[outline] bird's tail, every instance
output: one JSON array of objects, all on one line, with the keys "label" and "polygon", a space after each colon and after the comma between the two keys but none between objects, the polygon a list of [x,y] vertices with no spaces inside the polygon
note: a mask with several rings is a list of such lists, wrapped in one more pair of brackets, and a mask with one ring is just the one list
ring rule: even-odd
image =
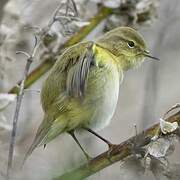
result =
[{"label": "bird's tail", "polygon": [[24,157],[21,167],[23,167],[25,163],[28,158],[32,153],[37,146],[36,147],[35,143],[32,143],[32,144],[29,148]]},{"label": "bird's tail", "polygon": [[[57,118],[53,123],[51,123],[47,121],[43,121],[38,130],[34,140],[32,144],[29,148],[26,154],[25,155],[22,165],[22,168],[25,163],[28,157],[31,155],[35,148],[40,146],[45,145],[56,137],[63,132],[66,126],[66,122],[62,121],[62,119],[61,118]],[[58,120],[60,119],[60,121]]]},{"label": "bird's tail", "polygon": [[42,140],[39,139],[41,138],[38,138],[37,134],[33,142],[29,148],[25,155],[22,163],[22,167],[23,167],[25,163],[28,158],[32,153],[34,151],[36,147],[40,146],[40,144]]},{"label": "bird's tail", "polygon": [[42,122],[42,123],[38,129],[38,130],[32,144],[31,145],[25,155],[22,163],[22,167],[23,167],[25,163],[28,158],[32,153],[35,149],[37,147],[41,146],[43,141],[48,133],[49,129],[50,126],[47,126],[47,123],[45,127],[44,125],[44,122]]}]

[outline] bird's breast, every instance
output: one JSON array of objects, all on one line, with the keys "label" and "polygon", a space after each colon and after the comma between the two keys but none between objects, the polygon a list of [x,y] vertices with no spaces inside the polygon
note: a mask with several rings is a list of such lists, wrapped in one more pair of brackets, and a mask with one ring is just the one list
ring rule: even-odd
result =
[{"label": "bird's breast", "polygon": [[91,70],[89,76],[87,86],[87,96],[85,102],[88,108],[91,109],[92,115],[85,125],[96,130],[98,130],[102,129],[109,124],[110,121],[115,111],[116,105],[117,105],[119,89],[120,79],[121,78],[116,65],[112,63],[100,68],[95,68]]}]

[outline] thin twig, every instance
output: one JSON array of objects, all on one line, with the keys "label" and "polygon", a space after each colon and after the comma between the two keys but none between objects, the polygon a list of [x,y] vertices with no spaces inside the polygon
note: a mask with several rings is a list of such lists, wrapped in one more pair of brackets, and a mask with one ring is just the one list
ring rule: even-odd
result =
[{"label": "thin twig", "polygon": [[27,61],[24,72],[22,80],[19,87],[19,91],[17,96],[16,103],[15,111],[13,119],[13,129],[12,129],[10,142],[8,158],[7,175],[6,177],[8,179],[6,180],[10,179],[12,167],[15,143],[17,128],[17,124],[19,116],[21,106],[23,97],[24,96],[25,82],[28,76],[28,75],[30,68],[31,65],[33,61],[37,51],[39,47],[41,42],[38,42],[37,38],[38,37],[34,36],[35,37],[35,41],[33,49],[31,55],[29,53],[22,51],[17,51],[16,54],[22,54],[26,56],[27,57]]},{"label": "thin twig", "polygon": [[[151,139],[154,135],[156,131],[159,127],[159,123],[158,123],[141,133],[132,137],[116,146],[113,147],[110,154],[109,155],[109,151],[107,151],[99,155],[91,160],[88,164],[86,163],[75,169],[57,177],[52,180],[72,180],[70,179],[77,180],[81,180],[86,178],[115,163],[123,160],[132,154],[133,154],[133,149],[132,144],[136,143],[137,136],[139,137],[143,137],[144,141],[140,142],[139,147],[142,147],[149,144],[152,140]],[[166,121],[171,122],[178,122],[179,125],[180,123],[180,111],[175,114],[167,118]]]},{"label": "thin twig", "polygon": [[[9,149],[8,161],[7,174],[7,179],[9,179],[11,175],[12,164],[14,151],[15,141],[17,128],[17,124],[19,116],[20,109],[24,93],[24,90],[25,82],[27,78],[30,67],[32,62],[33,62],[33,58],[35,54],[36,50],[36,48],[34,48],[33,51],[32,56],[27,53],[25,53],[20,51],[17,53],[20,53],[25,55],[29,58],[27,58],[27,62],[25,68],[22,81],[21,82],[19,89],[19,91],[16,102],[16,106],[14,115],[13,120],[13,128],[11,134],[10,144]],[[35,43],[36,45],[36,42]]]},{"label": "thin twig", "polygon": [[78,11],[76,6],[76,2],[75,4],[74,0],[71,0],[75,14],[75,16],[79,16]]}]

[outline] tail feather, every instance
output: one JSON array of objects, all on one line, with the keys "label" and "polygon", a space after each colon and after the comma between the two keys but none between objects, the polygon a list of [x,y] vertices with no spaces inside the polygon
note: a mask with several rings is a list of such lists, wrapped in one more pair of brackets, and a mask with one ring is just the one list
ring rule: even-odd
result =
[{"label": "tail feather", "polygon": [[42,137],[38,137],[37,134],[33,142],[26,153],[25,156],[23,160],[22,166],[24,166],[25,163],[28,158],[37,147],[41,146]]},{"label": "tail feather", "polygon": [[49,126],[46,122],[46,126],[42,121],[42,123],[39,128],[37,132],[33,142],[26,153],[24,158],[23,161],[22,166],[23,166],[28,158],[32,153],[35,149],[37,147],[42,145],[42,142],[43,140],[46,136],[47,135],[50,128],[50,124]]},{"label": "tail feather", "polygon": [[32,144],[25,155],[22,165],[23,166],[28,158],[32,153],[35,149],[36,148],[38,147],[46,144],[52,140],[56,137],[63,132],[66,126],[66,122],[65,124],[64,121],[59,121],[59,119],[56,120],[52,123],[54,124],[47,123],[49,124],[45,123],[47,124],[42,123],[39,128],[36,135],[34,140]]},{"label": "tail feather", "polygon": [[37,146],[37,145],[33,143],[30,147],[26,153],[22,163],[22,167],[23,167],[25,163],[28,158],[32,153]]}]

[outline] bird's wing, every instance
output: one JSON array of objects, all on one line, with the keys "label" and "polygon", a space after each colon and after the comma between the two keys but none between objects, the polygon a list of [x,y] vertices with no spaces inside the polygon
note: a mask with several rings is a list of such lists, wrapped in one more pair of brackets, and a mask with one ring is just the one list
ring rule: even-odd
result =
[{"label": "bird's wing", "polygon": [[93,48],[92,48],[94,43],[89,41],[77,44],[71,47],[66,49],[63,54],[59,57],[57,61],[53,67],[49,76],[45,82],[42,89],[41,94],[41,100],[44,111],[48,110],[50,106],[56,99],[61,94],[65,92],[68,96],[75,97],[82,97],[84,94],[85,87],[86,81],[90,68],[91,65],[94,60]]},{"label": "bird's wing", "polygon": [[79,97],[83,96],[85,87],[85,82],[88,75],[91,63],[93,60],[93,54],[92,45],[94,44],[88,44],[88,46],[86,46],[82,53],[82,55],[80,55],[78,60],[74,66],[70,68],[69,72],[68,73],[66,84],[67,90],[68,95],[73,96]]}]

